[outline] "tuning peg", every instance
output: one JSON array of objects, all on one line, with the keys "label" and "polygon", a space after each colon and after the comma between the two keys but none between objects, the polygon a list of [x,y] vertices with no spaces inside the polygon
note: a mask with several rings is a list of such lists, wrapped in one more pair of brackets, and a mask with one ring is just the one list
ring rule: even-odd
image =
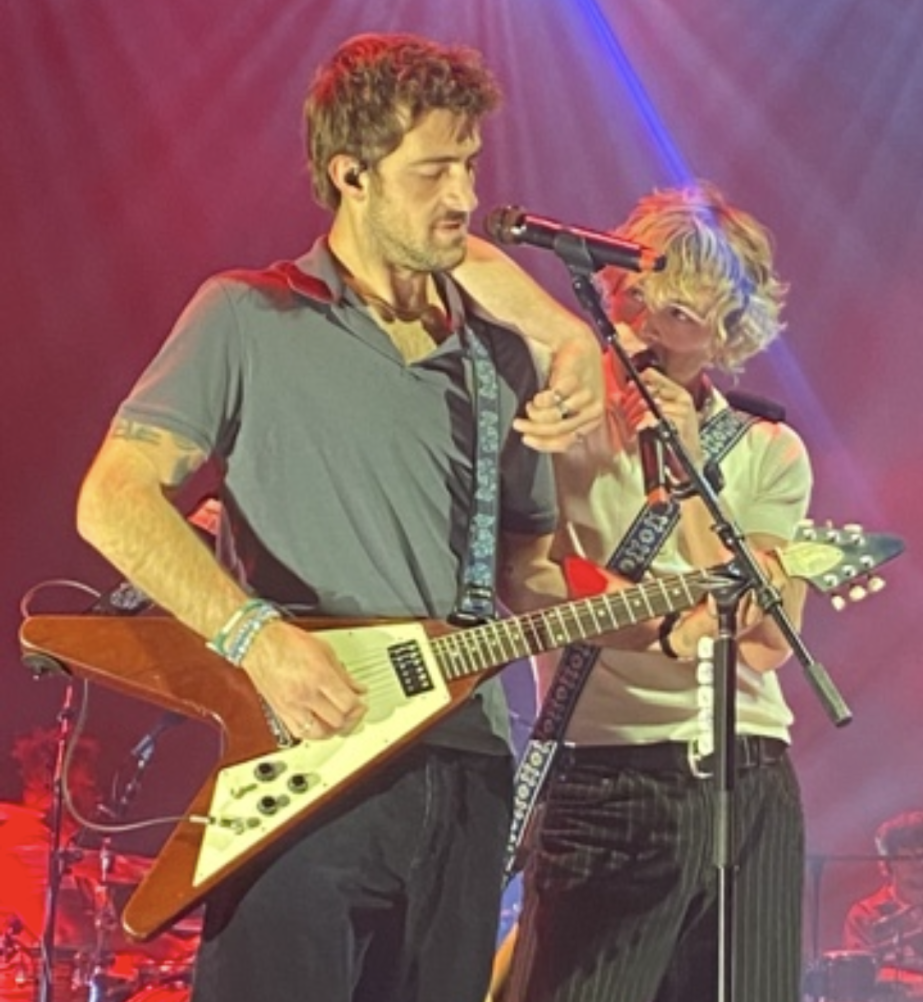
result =
[{"label": "tuning peg", "polygon": [[869,578],[867,585],[869,593],[876,594],[883,590],[886,585],[886,581],[882,578],[876,575]]},{"label": "tuning peg", "polygon": [[796,537],[807,542],[816,539],[815,523],[813,519],[809,518],[801,519],[797,524],[796,531]]},{"label": "tuning peg", "polygon": [[849,581],[858,577],[859,575],[859,570],[854,564],[848,563],[844,563],[839,570],[839,578],[844,581]]},{"label": "tuning peg", "polygon": [[836,612],[840,612],[844,610],[849,602],[841,595],[837,593],[831,595],[830,601],[833,608]]},{"label": "tuning peg", "polygon": [[858,602],[863,600],[867,597],[868,593],[867,589],[862,585],[857,585],[852,586],[849,590],[848,595],[850,600],[854,602]]},{"label": "tuning peg", "polygon": [[820,534],[821,538],[829,542],[841,543],[847,536],[845,527],[841,529],[835,526],[830,520],[825,522],[822,532]]}]

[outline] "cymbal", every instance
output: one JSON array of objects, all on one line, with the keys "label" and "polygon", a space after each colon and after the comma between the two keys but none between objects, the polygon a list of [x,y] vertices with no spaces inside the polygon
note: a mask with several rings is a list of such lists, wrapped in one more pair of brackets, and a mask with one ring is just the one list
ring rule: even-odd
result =
[{"label": "cymbal", "polygon": [[[138,884],[150,869],[153,861],[146,857],[96,849],[70,848],[65,850],[67,857],[64,872],[78,879],[84,879],[96,885],[107,883]],[[16,845],[15,855],[28,865],[35,866],[47,860],[49,849],[47,844]]]},{"label": "cymbal", "polygon": [[0,853],[9,847],[29,842],[41,843],[47,841],[48,836],[42,812],[13,803],[0,802]]},{"label": "cymbal", "polygon": [[823,865],[830,863],[870,862],[905,861],[910,857],[903,853],[872,853],[847,853],[839,854],[817,853],[809,853],[804,857],[807,865]]},{"label": "cymbal", "polygon": [[0,801],[0,824],[9,820],[28,819],[38,821],[42,819],[42,812],[14,802],[4,802]]},{"label": "cymbal", "polygon": [[896,960],[889,960],[879,968],[879,972],[893,972],[895,976],[911,974],[918,978],[923,978],[923,957],[918,959],[909,957]]},{"label": "cymbal", "polygon": [[[72,886],[62,886],[58,893],[56,904],[55,942],[58,946],[84,951],[90,949],[95,943],[97,934],[92,906],[78,889]],[[3,893],[0,905],[0,927],[16,930],[15,935],[28,945],[38,944],[43,933],[44,896],[35,889],[19,887],[11,888],[10,893]]]},{"label": "cymbal", "polygon": [[95,849],[78,849],[79,857],[68,865],[68,869],[77,877],[104,883],[136,884],[140,882],[151,868],[153,861],[146,857]]}]

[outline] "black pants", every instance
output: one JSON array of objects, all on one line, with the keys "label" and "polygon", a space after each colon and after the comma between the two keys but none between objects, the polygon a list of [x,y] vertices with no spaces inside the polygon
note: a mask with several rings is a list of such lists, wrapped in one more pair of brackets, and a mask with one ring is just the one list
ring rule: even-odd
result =
[{"label": "black pants", "polygon": [[210,902],[195,977],[193,1002],[410,1002],[483,1002],[489,978],[500,905],[502,859],[510,813],[512,766],[510,758],[431,748],[416,748],[376,779],[363,797],[291,847],[245,886],[229,888]]},{"label": "black pants", "polygon": [[[510,1000],[521,1002],[712,1002],[718,998],[717,872],[714,859],[714,782],[677,769],[654,772],[607,763],[605,754],[584,756],[566,751],[550,782],[525,881],[524,906],[511,977]],[[803,818],[797,781],[786,756],[775,762],[738,770],[733,798],[736,857],[734,960],[737,986],[732,1002],[796,1002],[801,996],[801,918],[803,870]]]}]

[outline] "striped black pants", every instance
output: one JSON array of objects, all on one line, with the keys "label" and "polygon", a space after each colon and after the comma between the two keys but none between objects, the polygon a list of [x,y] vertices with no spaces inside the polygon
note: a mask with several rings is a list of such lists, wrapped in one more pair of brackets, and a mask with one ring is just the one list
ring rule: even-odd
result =
[{"label": "striped black pants", "polygon": [[[718,997],[718,873],[714,860],[715,783],[678,770],[654,773],[636,768],[611,768],[602,749],[565,750],[550,781],[525,875],[522,916],[507,998],[511,1002],[714,1002]],[[798,784],[787,755],[779,761],[738,771],[732,803],[736,859],[733,938],[734,990],[729,1002],[796,1002],[801,996],[801,925],[804,829]]]}]

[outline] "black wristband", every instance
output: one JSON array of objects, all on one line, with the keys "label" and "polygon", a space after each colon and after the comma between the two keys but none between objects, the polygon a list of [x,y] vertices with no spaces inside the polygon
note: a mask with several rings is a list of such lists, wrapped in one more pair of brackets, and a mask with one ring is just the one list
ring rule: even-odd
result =
[{"label": "black wristband", "polygon": [[697,495],[697,490],[691,481],[687,480],[680,483],[673,484],[670,489],[671,497],[676,500],[681,501],[689,499]]},{"label": "black wristband", "polygon": [[670,636],[679,618],[679,612],[673,612],[663,618],[658,629],[658,641],[662,652],[668,657],[672,659],[678,660],[679,656],[670,643]]}]

